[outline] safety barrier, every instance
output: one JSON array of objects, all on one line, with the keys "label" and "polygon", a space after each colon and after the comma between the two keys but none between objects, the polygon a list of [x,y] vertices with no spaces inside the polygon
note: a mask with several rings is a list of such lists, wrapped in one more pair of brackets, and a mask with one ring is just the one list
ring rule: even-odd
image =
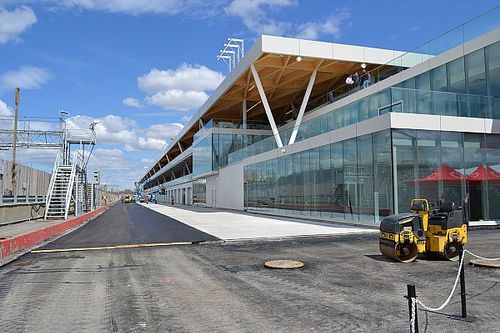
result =
[{"label": "safety barrier", "polygon": [[449,295],[442,305],[438,307],[430,307],[417,299],[415,285],[407,285],[407,296],[404,296],[408,299],[409,311],[409,315],[410,333],[418,333],[418,307],[420,307],[424,310],[434,312],[440,311],[448,305],[453,296],[460,280],[461,293],[462,319],[467,317],[466,303],[465,280],[464,268],[465,254],[468,254],[481,260],[490,261],[500,261],[500,258],[488,258],[477,255],[466,249],[463,249],[463,246],[459,246],[459,268],[451,291]]}]

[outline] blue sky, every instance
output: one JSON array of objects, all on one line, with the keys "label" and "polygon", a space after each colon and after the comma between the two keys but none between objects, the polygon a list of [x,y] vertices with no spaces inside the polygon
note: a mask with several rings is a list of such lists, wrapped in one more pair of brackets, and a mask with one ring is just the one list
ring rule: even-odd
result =
[{"label": "blue sky", "polygon": [[[68,121],[72,126],[85,128],[94,119],[101,123],[96,127],[98,142],[91,168],[99,168],[106,182],[130,188],[160,154],[168,142],[217,86],[226,74],[226,66],[216,60],[216,55],[228,36],[244,38],[248,49],[259,35],[263,33],[404,50],[409,50],[498,5],[498,1],[412,1],[252,0],[37,0],[0,0],[0,115],[11,114],[15,85],[22,88],[21,116],[57,116],[59,108],[70,112]],[[25,151],[21,153],[21,162],[50,170],[52,162],[51,152]]]}]

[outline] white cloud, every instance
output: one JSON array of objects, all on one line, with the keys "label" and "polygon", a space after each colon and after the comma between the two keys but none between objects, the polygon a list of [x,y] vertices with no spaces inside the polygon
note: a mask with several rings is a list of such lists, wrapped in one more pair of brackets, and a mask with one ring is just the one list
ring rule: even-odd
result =
[{"label": "white cloud", "polygon": [[175,70],[159,70],[154,68],[148,73],[138,78],[138,83],[139,89],[147,93],[153,93],[172,89],[185,91],[190,90],[198,91],[213,90],[223,81],[224,75],[220,72],[213,71],[205,66],[196,64],[194,66],[184,63]]},{"label": "white cloud", "polygon": [[97,120],[98,124],[95,128],[97,144],[114,144],[123,145],[124,151],[163,151],[171,137],[176,136],[183,127],[181,124],[173,123],[174,124],[166,123],[153,125],[147,128],[140,128],[136,122],[130,119],[114,115],[109,115],[99,118],[94,118],[79,115],[67,119],[66,122],[69,130],[76,129],[88,129],[90,123]]},{"label": "white cloud", "polygon": [[290,21],[274,19],[278,15],[272,15],[274,11],[289,7],[296,6],[299,1],[293,0],[234,0],[225,8],[226,14],[240,18],[245,26],[252,32],[259,34],[268,34],[282,36],[292,36],[310,39],[316,39],[321,35],[331,36],[338,38],[341,33],[342,24],[350,17],[349,12],[345,10],[340,11],[324,20],[316,22],[294,23]]},{"label": "white cloud", "polygon": [[179,132],[179,131],[183,129],[184,125],[177,123],[165,123],[161,124],[156,124],[152,125],[146,130],[149,136],[153,138],[160,139],[169,139],[176,136]]},{"label": "white cloud", "polygon": [[38,21],[35,14],[31,8],[22,6],[11,11],[5,9],[0,7],[0,44],[3,44],[9,41],[21,41],[20,35],[30,28],[34,24]]},{"label": "white cloud", "polygon": [[[102,169],[109,170],[122,171],[130,169],[131,161],[125,158],[122,151],[118,149],[109,149],[97,148],[93,153],[89,161],[89,169]],[[101,181],[105,181],[103,178]]]},{"label": "white cloud", "polygon": [[145,98],[145,102],[151,105],[157,105],[161,107],[166,110],[170,110],[187,111],[195,109],[201,106],[208,98],[208,94],[202,91],[190,91],[170,90],[159,92]]},{"label": "white cloud", "polygon": [[1,75],[0,76],[0,88],[5,90],[9,89],[13,89],[16,87],[23,89],[39,89],[44,84],[52,78],[50,72],[45,69],[37,67],[31,66],[22,66],[20,69],[8,71]]},{"label": "white cloud", "polygon": [[12,110],[4,101],[0,100],[0,116],[11,116],[13,115],[13,111]]},{"label": "white cloud", "polygon": [[301,38],[310,39],[317,39],[320,34],[325,35],[330,35],[336,38],[340,37],[342,25],[349,19],[350,13],[346,11],[342,11],[335,15],[329,17],[325,20],[321,22],[310,22],[299,25],[297,37]]},{"label": "white cloud", "polygon": [[260,34],[284,35],[292,26],[292,22],[274,20],[268,16],[269,10],[279,7],[288,7],[296,5],[297,1],[291,0],[234,0],[225,9],[227,14],[241,18],[245,26],[251,31]]},{"label": "white cloud", "polygon": [[200,16],[201,15],[214,14],[212,7],[214,7],[213,0],[209,2],[202,0],[2,0],[8,3],[24,3],[43,4],[47,5],[49,9],[57,9],[70,10],[68,9],[99,11],[132,15],[157,14],[161,14],[174,15],[182,12],[188,14]]},{"label": "white cloud", "polygon": [[142,76],[138,77],[138,88],[149,95],[144,100],[146,104],[159,106],[166,110],[170,110],[187,111],[199,108],[209,97],[208,93],[216,88],[224,79],[224,75],[220,72],[214,71],[202,65],[191,65],[184,63],[174,70],[169,69],[165,70],[161,70],[154,68],[148,73]]},{"label": "white cloud", "polygon": [[135,98],[129,97],[122,100],[122,104],[132,107],[141,108],[145,107],[140,103],[142,102]]}]

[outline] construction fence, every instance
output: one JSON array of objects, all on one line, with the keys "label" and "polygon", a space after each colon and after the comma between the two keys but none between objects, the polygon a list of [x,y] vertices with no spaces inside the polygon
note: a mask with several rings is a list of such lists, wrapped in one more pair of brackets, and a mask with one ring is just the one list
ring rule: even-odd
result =
[{"label": "construction fence", "polygon": [[50,173],[19,164],[16,165],[16,184],[15,189],[13,189],[12,178],[12,161],[0,160],[0,204],[6,203],[29,202],[35,202],[44,201],[49,187],[51,177]]}]

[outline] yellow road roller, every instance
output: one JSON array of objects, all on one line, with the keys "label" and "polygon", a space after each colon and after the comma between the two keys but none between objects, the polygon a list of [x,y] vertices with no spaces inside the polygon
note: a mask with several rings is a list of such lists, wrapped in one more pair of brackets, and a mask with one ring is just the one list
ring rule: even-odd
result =
[{"label": "yellow road roller", "polygon": [[457,207],[456,203],[443,203],[436,209],[430,209],[428,200],[424,199],[413,199],[411,203],[411,213],[398,214],[386,217],[381,221],[379,246],[381,253],[385,256],[394,260],[406,263],[414,261],[419,255],[428,256],[435,256],[452,260],[458,259],[458,245],[467,243],[467,236],[468,220],[462,207]]}]

